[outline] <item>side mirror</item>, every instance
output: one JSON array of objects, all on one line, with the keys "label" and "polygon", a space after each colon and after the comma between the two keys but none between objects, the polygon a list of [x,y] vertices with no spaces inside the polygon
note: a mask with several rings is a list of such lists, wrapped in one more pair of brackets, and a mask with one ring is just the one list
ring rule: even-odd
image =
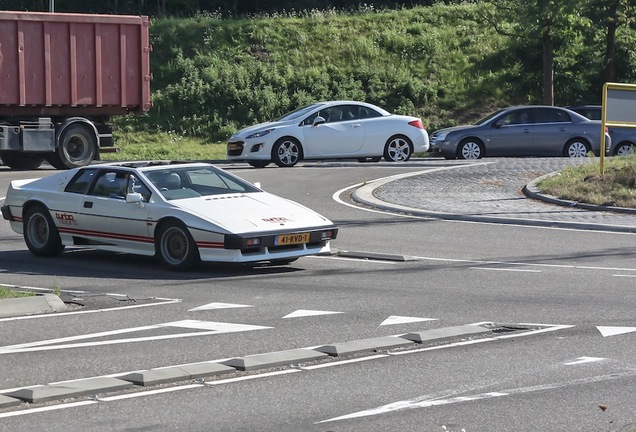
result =
[{"label": "side mirror", "polygon": [[312,125],[315,126],[313,127],[320,125],[318,124],[322,124],[326,122],[325,118],[321,117],[322,116],[317,116],[314,120]]},{"label": "side mirror", "polygon": [[140,204],[143,208],[143,197],[141,193],[128,193],[126,196],[126,202],[129,203],[135,203]]},{"label": "side mirror", "polygon": [[262,189],[261,184],[260,182],[254,182],[254,184],[253,182],[254,186],[258,188],[258,189]]}]

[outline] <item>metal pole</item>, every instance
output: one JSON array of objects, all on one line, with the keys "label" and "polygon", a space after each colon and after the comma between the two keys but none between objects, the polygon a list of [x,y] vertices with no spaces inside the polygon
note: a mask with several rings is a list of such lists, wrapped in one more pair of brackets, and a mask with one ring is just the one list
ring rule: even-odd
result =
[{"label": "metal pole", "polygon": [[49,12],[54,12],[54,10],[55,0],[49,0]]}]

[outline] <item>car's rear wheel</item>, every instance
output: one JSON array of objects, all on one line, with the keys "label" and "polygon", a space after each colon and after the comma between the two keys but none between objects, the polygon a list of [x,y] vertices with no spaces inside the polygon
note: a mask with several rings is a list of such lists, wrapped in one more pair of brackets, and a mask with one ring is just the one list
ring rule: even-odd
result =
[{"label": "car's rear wheel", "polygon": [[480,140],[473,138],[469,138],[460,142],[457,152],[457,157],[461,159],[481,159],[484,155],[484,148],[483,144]]},{"label": "car's rear wheel", "polygon": [[277,166],[282,167],[292,167],[298,163],[302,158],[302,148],[300,144],[295,138],[286,137],[278,140],[274,145],[272,151],[272,159]]},{"label": "car's rear wheel", "polygon": [[384,159],[388,162],[405,162],[409,160],[413,152],[413,145],[410,139],[401,135],[397,135],[390,138],[385,145],[384,154]]},{"label": "car's rear wheel", "polygon": [[565,148],[564,155],[568,157],[573,158],[585,157],[590,150],[590,149],[587,143],[580,139],[572,139],[566,143]]},{"label": "car's rear wheel", "polygon": [[23,235],[27,246],[34,255],[41,256],[54,256],[60,254],[64,249],[59,233],[47,209],[41,205],[37,205],[31,207],[26,210],[23,221]]},{"label": "car's rear wheel", "polygon": [[248,161],[248,164],[253,167],[256,168],[264,168],[271,163],[269,162],[271,161]]},{"label": "car's rear wheel", "polygon": [[618,144],[615,150],[614,151],[614,155],[619,156],[626,156],[632,154],[636,151],[636,146],[633,144],[629,142],[625,142]]},{"label": "car's rear wheel", "polygon": [[21,153],[13,151],[4,151],[0,153],[0,157],[5,165],[13,169],[22,169],[27,170],[36,169],[45,161],[45,156],[41,154],[37,154]]},{"label": "car's rear wheel", "polygon": [[198,264],[200,260],[200,256],[195,242],[187,228],[183,223],[175,220],[166,222],[159,227],[156,237],[155,242],[156,255],[163,266],[171,270],[189,270]]}]

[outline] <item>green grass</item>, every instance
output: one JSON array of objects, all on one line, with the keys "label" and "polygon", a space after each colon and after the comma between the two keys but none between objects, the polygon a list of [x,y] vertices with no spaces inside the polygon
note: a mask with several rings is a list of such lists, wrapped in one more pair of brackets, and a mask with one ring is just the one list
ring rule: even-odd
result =
[{"label": "green grass", "polygon": [[7,286],[4,286],[0,285],[0,299],[27,297],[33,296],[36,294],[32,292],[28,292],[18,291]]},{"label": "green grass", "polygon": [[604,173],[601,177],[600,160],[595,158],[592,163],[566,168],[558,174],[542,180],[537,186],[541,191],[560,198],[583,203],[628,208],[636,208],[636,154],[626,157],[614,157],[605,159]]}]

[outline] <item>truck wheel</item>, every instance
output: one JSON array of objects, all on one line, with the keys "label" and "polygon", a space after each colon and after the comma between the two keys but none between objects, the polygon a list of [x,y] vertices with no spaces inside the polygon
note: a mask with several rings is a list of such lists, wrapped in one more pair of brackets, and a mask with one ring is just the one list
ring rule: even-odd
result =
[{"label": "truck wheel", "polygon": [[37,154],[21,153],[10,151],[4,151],[0,153],[0,157],[5,165],[13,169],[21,169],[28,170],[37,169],[43,162],[45,158],[42,154]]},{"label": "truck wheel", "polygon": [[54,256],[59,254],[63,251],[65,247],[62,243],[59,233],[47,209],[39,204],[30,208],[25,212],[23,234],[25,242],[30,251],[35,255],[40,256]]},{"label": "truck wheel", "polygon": [[57,169],[67,169],[89,165],[94,159],[98,150],[96,138],[85,126],[75,124],[70,126],[63,131],[59,138],[57,150],[47,158],[50,164]]}]

